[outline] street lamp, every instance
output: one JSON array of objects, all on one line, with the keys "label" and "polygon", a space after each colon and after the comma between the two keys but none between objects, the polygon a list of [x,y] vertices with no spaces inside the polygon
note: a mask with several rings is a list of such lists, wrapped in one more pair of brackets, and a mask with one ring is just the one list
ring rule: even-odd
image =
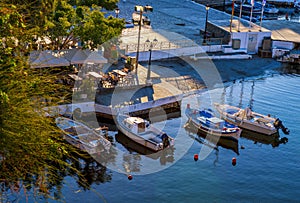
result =
[{"label": "street lamp", "polygon": [[142,7],[144,6],[135,6],[135,11],[138,12],[139,12],[139,22],[138,39],[137,49],[136,58],[136,77],[138,73],[138,71],[137,73],[138,67],[139,54],[140,38],[141,28],[142,22],[142,18],[143,12],[147,12],[148,11],[153,12],[153,8],[151,6],[147,5],[146,6]]},{"label": "street lamp", "polygon": [[117,19],[120,11],[120,10],[121,9],[117,8],[115,10],[116,17]]},{"label": "street lamp", "polygon": [[203,43],[206,43],[207,37],[207,26],[208,16],[208,12],[210,8],[207,4],[205,8],[206,10],[206,16],[205,27],[204,36],[205,34],[204,38]]},{"label": "street lamp", "polygon": [[151,72],[150,67],[151,69],[151,60],[152,52],[152,48],[157,44],[158,40],[156,38],[151,42],[148,38],[145,43],[148,47],[149,45],[149,55],[148,66],[147,77],[146,82],[146,86],[151,86],[152,84],[151,78],[150,76]]}]

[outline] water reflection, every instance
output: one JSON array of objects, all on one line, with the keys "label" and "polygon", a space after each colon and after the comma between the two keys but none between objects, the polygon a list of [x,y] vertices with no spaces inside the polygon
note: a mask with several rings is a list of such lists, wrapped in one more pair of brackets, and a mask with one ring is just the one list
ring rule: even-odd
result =
[{"label": "water reflection", "polygon": [[140,171],[139,170],[138,165],[141,163],[137,162],[142,160],[140,158],[140,160],[129,158],[135,156],[140,157],[143,155],[148,158],[150,158],[154,160],[159,160],[160,164],[163,165],[174,162],[174,152],[175,148],[174,147],[170,147],[160,151],[154,153],[154,152],[145,147],[138,144],[138,143],[134,142],[121,132],[117,132],[119,133],[115,136],[117,142],[121,143],[126,149],[129,153],[124,158],[124,163],[128,168],[129,164],[135,168],[130,170],[136,172]]},{"label": "water reflection", "polygon": [[0,187],[1,193],[0,192],[1,202],[18,202],[26,198],[27,202],[32,202],[43,197],[45,201],[48,199],[52,199],[60,201],[64,199],[64,195],[62,190],[65,184],[65,177],[71,177],[76,181],[79,188],[83,190],[89,190],[94,183],[98,185],[102,183],[108,182],[112,180],[112,173],[108,172],[106,167],[100,164],[87,154],[79,151],[78,152],[74,151],[74,155],[73,152],[71,158],[64,158],[60,160],[69,164],[68,166],[65,165],[63,166],[53,162],[51,167],[45,169],[38,174],[35,174],[28,171],[25,177],[20,177],[20,180],[16,180],[15,182],[8,182],[4,177],[0,183]]},{"label": "water reflection", "polygon": [[[78,185],[84,189],[84,190],[89,189],[91,185],[95,183],[95,184],[99,185],[101,183],[109,182],[112,178],[112,174],[107,172],[106,167],[97,162],[94,158],[90,157],[87,156],[86,158],[79,158],[71,160],[70,161],[70,165],[73,167],[70,171],[70,175],[77,177],[77,181]],[[80,175],[78,175],[78,171]]]},{"label": "water reflection", "polygon": [[261,144],[272,145],[272,147],[277,147],[281,144],[285,144],[288,142],[288,138],[284,137],[280,138],[279,133],[278,133],[271,135],[266,135],[251,131],[245,130],[243,130],[241,134],[241,137],[243,137],[249,140],[255,141],[254,142],[254,144],[261,143]]},{"label": "water reflection", "polygon": [[283,69],[283,72],[286,74],[300,74],[300,64],[284,64],[282,65]]}]

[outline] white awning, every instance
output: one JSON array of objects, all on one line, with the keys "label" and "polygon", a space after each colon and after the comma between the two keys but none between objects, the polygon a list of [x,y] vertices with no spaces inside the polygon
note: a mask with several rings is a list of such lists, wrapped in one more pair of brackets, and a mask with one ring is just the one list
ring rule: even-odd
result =
[{"label": "white awning", "polygon": [[52,67],[70,66],[70,62],[63,57],[54,56],[57,54],[55,52],[49,51],[44,51],[40,52],[37,58],[31,63],[31,67],[34,68]]},{"label": "white awning", "polygon": [[95,72],[88,72],[88,75],[90,75],[94,77],[95,78],[100,79],[103,77],[101,75]]}]

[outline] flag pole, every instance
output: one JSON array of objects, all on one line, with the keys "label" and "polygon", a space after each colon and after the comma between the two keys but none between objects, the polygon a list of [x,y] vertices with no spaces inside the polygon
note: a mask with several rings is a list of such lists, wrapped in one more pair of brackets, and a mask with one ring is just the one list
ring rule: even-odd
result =
[{"label": "flag pole", "polygon": [[262,0],[262,9],[261,13],[260,26],[260,30],[259,31],[263,30],[262,29],[262,21],[264,9],[265,3],[266,5],[266,0]]},{"label": "flag pole", "polygon": [[234,0],[232,0],[232,11],[230,23],[230,34],[232,31],[232,24],[234,12]]},{"label": "flag pole", "polygon": [[238,28],[238,32],[240,32],[240,28],[241,18],[242,12],[243,0],[241,0],[240,3],[240,10],[239,17]]},{"label": "flag pole", "polygon": [[251,31],[251,29],[252,17],[254,2],[254,0],[251,0],[251,7],[250,18],[249,27],[249,31]]}]

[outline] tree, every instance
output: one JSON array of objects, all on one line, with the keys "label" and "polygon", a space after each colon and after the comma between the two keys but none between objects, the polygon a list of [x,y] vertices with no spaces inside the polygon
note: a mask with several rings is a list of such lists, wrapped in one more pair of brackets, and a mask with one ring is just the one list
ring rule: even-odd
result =
[{"label": "tree", "polygon": [[[87,47],[91,48],[95,48],[113,37],[120,35],[125,23],[123,19],[118,19],[111,16],[105,19],[104,13],[100,11],[102,7],[97,6],[94,4],[90,5],[92,1],[88,1],[88,5],[79,4],[75,7],[70,4],[67,1],[59,0],[53,3],[52,13],[50,13],[45,22],[44,26],[40,27],[40,31],[39,33],[40,37],[48,37],[52,43],[44,48],[56,50],[59,49],[65,49],[75,45],[79,42],[83,43]],[[104,1],[108,4],[103,4],[109,8],[115,8],[115,3],[112,7],[114,1]]]},{"label": "tree", "polygon": [[[58,171],[63,172],[70,170],[76,171],[78,176],[81,176],[79,171],[67,162],[79,153],[73,147],[63,142],[60,133],[56,127],[52,118],[45,117],[42,110],[43,102],[47,101],[49,105],[56,105],[60,100],[60,95],[57,93],[65,90],[65,87],[56,83],[57,75],[51,74],[47,69],[37,71],[29,67],[28,60],[28,53],[32,50],[30,45],[34,45],[34,33],[37,36],[44,36],[45,32],[51,30],[53,35],[60,36],[61,33],[66,34],[75,32],[65,30],[72,27],[72,23],[76,23],[77,18],[72,9],[65,1],[54,1],[58,12],[49,12],[42,7],[47,1],[13,1],[16,5],[4,1],[0,3],[0,40],[0,74],[0,171],[1,191],[0,196],[6,189],[19,190],[22,185],[24,191],[29,190],[33,187],[37,188],[43,194],[48,195],[51,185],[57,181],[59,177]],[[57,22],[63,22],[61,26],[61,32],[50,27]],[[75,15],[75,20],[71,16]]]}]

